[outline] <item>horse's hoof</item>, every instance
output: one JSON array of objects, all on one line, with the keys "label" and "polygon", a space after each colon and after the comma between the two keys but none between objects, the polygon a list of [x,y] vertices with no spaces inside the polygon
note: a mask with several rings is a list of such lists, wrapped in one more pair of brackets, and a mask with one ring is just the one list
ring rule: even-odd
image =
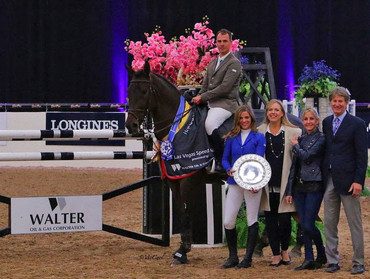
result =
[{"label": "horse's hoof", "polygon": [[174,267],[172,266],[176,266],[184,264],[184,263],[179,260],[178,258],[174,258],[171,262],[171,266]]},{"label": "horse's hoof", "polygon": [[173,262],[176,261],[180,263],[178,264],[186,264],[188,263],[187,254],[183,252],[180,249],[176,251],[173,255],[173,260],[174,258]]}]

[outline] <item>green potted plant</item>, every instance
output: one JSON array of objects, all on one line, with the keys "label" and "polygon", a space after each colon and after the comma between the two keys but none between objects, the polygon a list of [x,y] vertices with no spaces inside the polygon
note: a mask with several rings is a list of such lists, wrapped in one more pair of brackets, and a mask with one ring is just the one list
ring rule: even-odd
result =
[{"label": "green potted plant", "polygon": [[312,66],[305,65],[301,74],[298,80],[299,86],[298,90],[294,91],[295,98],[295,102],[303,111],[305,104],[303,101],[304,98],[326,98],[329,94],[332,89],[333,89],[340,84],[338,82],[340,75],[337,70],[335,70],[325,64],[325,59],[317,62],[314,61]]}]

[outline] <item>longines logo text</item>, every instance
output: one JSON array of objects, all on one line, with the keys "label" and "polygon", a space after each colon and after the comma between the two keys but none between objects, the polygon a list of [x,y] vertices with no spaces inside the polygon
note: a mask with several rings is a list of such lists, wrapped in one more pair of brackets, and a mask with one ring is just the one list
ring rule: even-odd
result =
[{"label": "longines logo text", "polygon": [[58,123],[57,120],[51,120],[51,129],[68,130],[99,130],[106,129],[117,130],[119,129],[119,125],[118,120],[60,120]]}]

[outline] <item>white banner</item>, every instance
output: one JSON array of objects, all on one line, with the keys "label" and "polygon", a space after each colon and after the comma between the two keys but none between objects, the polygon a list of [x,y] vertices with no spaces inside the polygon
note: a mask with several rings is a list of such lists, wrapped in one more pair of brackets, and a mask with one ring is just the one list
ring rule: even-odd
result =
[{"label": "white banner", "polygon": [[38,197],[16,198],[11,198],[11,234],[49,233],[92,231],[102,230],[102,195],[94,196],[75,196],[53,197]]}]

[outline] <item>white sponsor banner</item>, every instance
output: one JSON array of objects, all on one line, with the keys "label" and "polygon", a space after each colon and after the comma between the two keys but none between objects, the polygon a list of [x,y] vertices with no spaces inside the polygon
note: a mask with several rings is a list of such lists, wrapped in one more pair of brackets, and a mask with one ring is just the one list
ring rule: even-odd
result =
[{"label": "white sponsor banner", "polygon": [[91,196],[38,197],[16,198],[11,198],[11,234],[49,233],[92,231],[102,230],[102,195]]}]

